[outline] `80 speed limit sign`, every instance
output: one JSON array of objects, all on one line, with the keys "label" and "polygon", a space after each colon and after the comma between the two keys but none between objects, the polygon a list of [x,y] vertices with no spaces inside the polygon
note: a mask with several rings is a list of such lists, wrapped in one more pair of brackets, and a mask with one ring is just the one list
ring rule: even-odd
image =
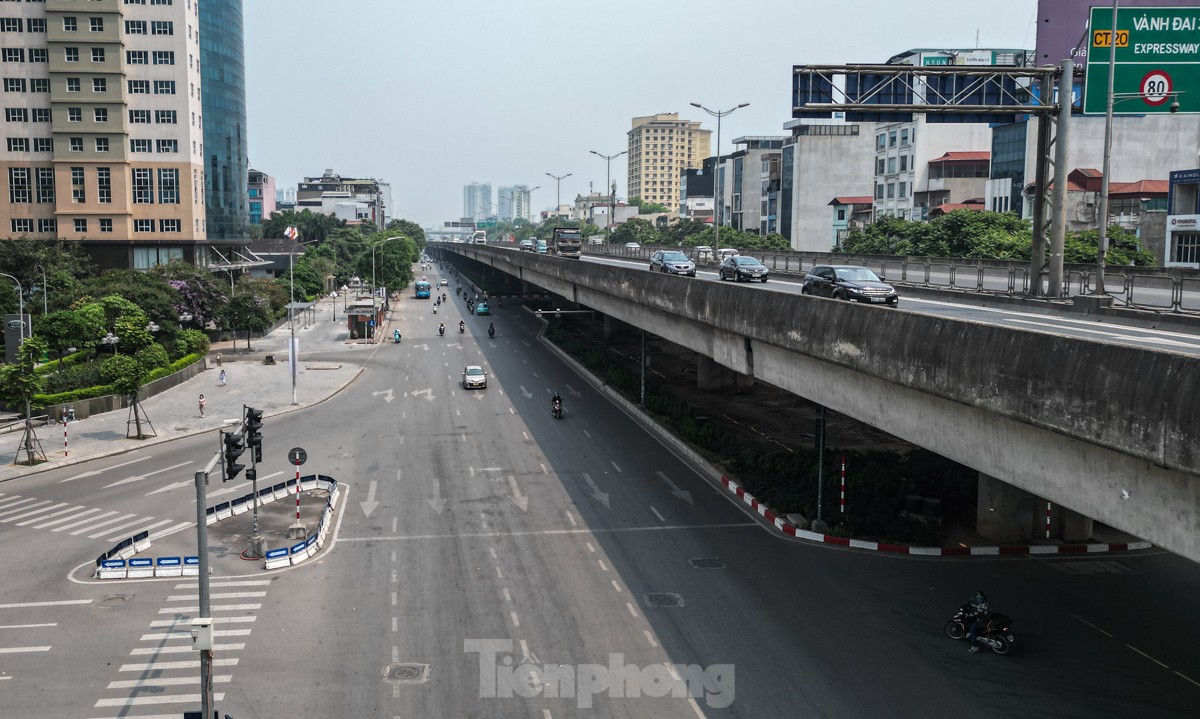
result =
[{"label": "80 speed limit sign", "polygon": [[1140,95],[1145,103],[1152,106],[1158,106],[1164,103],[1170,96],[1172,89],[1172,79],[1164,70],[1152,70],[1143,77],[1140,86]]}]

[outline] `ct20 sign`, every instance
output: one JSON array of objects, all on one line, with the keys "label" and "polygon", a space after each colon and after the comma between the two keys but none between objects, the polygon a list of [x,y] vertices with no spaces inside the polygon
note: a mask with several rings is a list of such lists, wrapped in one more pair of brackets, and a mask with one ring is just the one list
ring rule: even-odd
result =
[{"label": "ct20 sign", "polygon": [[[1172,104],[1178,101],[1180,113],[1200,113],[1200,7],[1119,7],[1115,33],[1114,114],[1144,114],[1169,112]],[[1083,109],[1086,114],[1102,114],[1106,111],[1109,58],[1114,38],[1111,6],[1091,8]]]}]

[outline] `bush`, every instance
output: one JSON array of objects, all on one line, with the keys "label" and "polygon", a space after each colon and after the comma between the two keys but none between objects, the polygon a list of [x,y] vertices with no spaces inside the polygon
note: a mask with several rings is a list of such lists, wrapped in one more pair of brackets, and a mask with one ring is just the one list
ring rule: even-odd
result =
[{"label": "bush", "polygon": [[183,331],[179,335],[179,341],[185,348],[184,354],[202,354],[206,353],[210,345],[208,336],[203,331],[196,329],[188,329]]},{"label": "bush", "polygon": [[158,368],[152,371],[147,375],[146,382],[151,382],[179,371],[203,359],[204,354],[194,353],[185,356],[172,362],[167,366]]},{"label": "bush", "polygon": [[165,349],[162,345],[156,343],[140,350],[136,353],[135,358],[141,365],[144,371],[149,372],[162,367],[168,367],[171,363],[170,359]]},{"label": "bush", "polygon": [[97,385],[54,394],[43,394],[35,395],[35,403],[37,407],[44,407],[114,394],[114,388],[110,385]]},{"label": "bush", "polygon": [[77,388],[94,386],[103,384],[99,363],[90,363],[64,367],[62,371],[48,374],[45,378],[45,393],[52,394],[70,391]]},{"label": "bush", "polygon": [[65,355],[61,360],[61,365],[59,359],[52,359],[47,362],[36,367],[35,372],[41,375],[48,375],[59,371],[60,367],[64,369],[73,365],[77,365],[87,362],[93,355],[93,350],[89,349],[83,349],[71,354]]}]

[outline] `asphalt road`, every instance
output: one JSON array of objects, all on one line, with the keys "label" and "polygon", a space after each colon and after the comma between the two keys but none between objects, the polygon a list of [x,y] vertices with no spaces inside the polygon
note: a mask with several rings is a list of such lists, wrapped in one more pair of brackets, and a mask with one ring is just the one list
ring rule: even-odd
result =
[{"label": "asphalt road", "polygon": [[[218,635],[218,708],[234,717],[697,717],[1006,717],[1035,713],[1052,717],[1191,717],[1200,694],[1200,619],[1187,610],[1200,589],[1200,567],[1165,552],[1044,559],[923,560],[870,554],[780,540],[679,461],[535,340],[538,322],[512,303],[489,318],[468,318],[469,335],[457,334],[459,303],[433,317],[427,303],[405,299],[397,306],[403,344],[384,344],[364,357],[368,370],[344,392],[316,408],[276,418],[264,427],[266,463],[259,476],[288,469],[282,453],[295,444],[308,448],[310,469],[348,484],[335,546],[314,560],[286,572],[213,579]],[[0,497],[0,572],[0,716],[91,717],[180,716],[195,688],[196,669],[166,663],[195,661],[185,635],[195,580],[88,585],[70,581],[66,574],[103,550],[107,538],[5,522],[5,497]],[[211,437],[198,437],[2,484],[3,495],[61,502],[182,523],[191,517],[190,489],[174,487],[213,451]],[[1016,618],[1014,655],[972,654],[942,634],[942,624],[976,588],[988,592],[996,609]],[[670,673],[708,679],[697,697],[627,698],[607,689],[566,694],[611,663],[625,671],[625,689],[655,690]],[[458,382],[466,363],[482,363],[490,374],[487,390],[464,392]],[[552,419],[548,399],[555,388],[565,396],[566,418]],[[438,320],[455,328],[443,338],[435,333]],[[530,683],[506,696],[519,675]]]}]

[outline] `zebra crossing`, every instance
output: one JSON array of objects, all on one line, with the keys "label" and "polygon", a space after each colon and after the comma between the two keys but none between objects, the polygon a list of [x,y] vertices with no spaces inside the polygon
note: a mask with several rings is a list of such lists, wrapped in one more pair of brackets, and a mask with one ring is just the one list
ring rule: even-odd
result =
[{"label": "zebra crossing", "polygon": [[[128,663],[121,664],[117,669],[119,677],[108,684],[104,696],[97,700],[88,719],[177,719],[183,711],[195,709],[201,702],[198,652],[192,648],[191,623],[198,613],[198,585],[195,581],[177,584],[172,588],[184,592],[167,596],[157,614],[165,617],[149,622],[148,631],[140,636],[138,645],[130,651]],[[210,581],[210,605],[214,623],[213,698],[220,703],[226,694],[221,690],[230,683],[239,661],[238,653],[244,649],[272,580],[233,578],[225,580],[214,578]]]},{"label": "zebra crossing", "polygon": [[0,494],[0,525],[23,527],[116,542],[143,531],[152,532],[151,539],[168,534],[193,525],[193,522],[181,522],[133,513],[128,513],[100,508],[10,494]]},{"label": "zebra crossing", "polygon": [[58,630],[59,621],[35,621],[44,618],[43,612],[50,608],[91,605],[93,599],[74,599],[69,600],[49,600],[0,604],[0,681],[12,680],[15,674],[23,664],[23,658],[49,653],[55,647],[50,642]]}]

